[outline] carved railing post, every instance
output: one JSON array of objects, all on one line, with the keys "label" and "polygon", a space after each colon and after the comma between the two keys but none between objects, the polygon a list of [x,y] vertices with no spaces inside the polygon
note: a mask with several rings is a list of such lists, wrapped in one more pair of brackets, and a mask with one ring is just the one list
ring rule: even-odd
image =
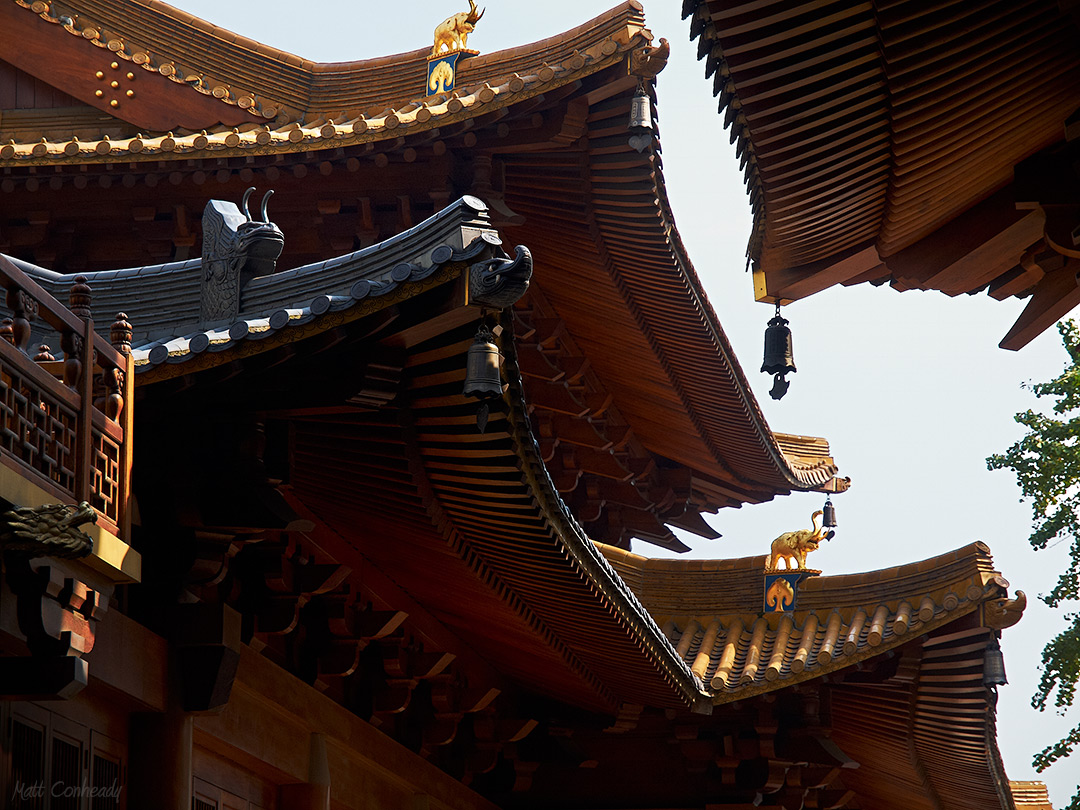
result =
[{"label": "carved railing post", "polygon": [[5,318],[0,321],[0,339],[2,339],[13,345],[15,344],[13,322],[11,318]]},{"label": "carved railing post", "polygon": [[[103,368],[102,374],[106,393],[103,409],[111,420],[119,422],[119,417],[125,405],[125,398],[124,393],[126,370],[113,367]],[[110,328],[110,340],[114,348],[127,359],[131,354],[131,342],[133,331],[131,325],[127,320],[125,312],[117,313],[116,319]]]},{"label": "carved railing post", "polygon": [[[79,382],[82,372],[82,336],[72,330],[64,330],[61,339],[61,345],[65,358],[63,378],[66,385],[74,390],[78,390]],[[90,318],[91,288],[86,284],[87,278],[80,275],[75,278],[74,283],[69,292],[69,309],[77,316],[85,321]]]},{"label": "carved railing post", "polygon": [[50,347],[46,344],[43,343],[38,346],[38,353],[33,357],[34,361],[39,363],[52,362],[56,359],[51,353]]},{"label": "carved railing post", "polygon": [[13,314],[12,322],[14,343],[23,353],[27,353],[31,332],[31,322],[35,320],[39,311],[39,304],[33,297],[18,287],[9,287],[7,292],[6,303]]},{"label": "carved railing post", "polygon": [[79,377],[77,390],[80,397],[79,411],[77,419],[76,460],[76,498],[81,501],[92,502],[93,452],[93,426],[92,417],[93,407],[94,327],[92,319],[86,319],[84,327],[84,333],[81,337],[82,351],[81,361],[83,370]]}]

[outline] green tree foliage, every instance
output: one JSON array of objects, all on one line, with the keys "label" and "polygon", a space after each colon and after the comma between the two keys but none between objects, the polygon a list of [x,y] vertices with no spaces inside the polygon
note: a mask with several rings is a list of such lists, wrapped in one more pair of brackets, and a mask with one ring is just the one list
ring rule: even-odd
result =
[{"label": "green tree foliage", "polygon": [[[1008,469],[1015,473],[1024,498],[1031,501],[1033,513],[1033,531],[1029,539],[1036,551],[1065,542],[1069,543],[1069,563],[1051,591],[1040,598],[1052,608],[1062,608],[1080,598],[1080,327],[1072,320],[1057,325],[1070,361],[1063,374],[1052,380],[1030,386],[1036,398],[1048,397],[1053,404],[1048,415],[1030,410],[1017,414],[1014,419],[1027,429],[1027,433],[1003,454],[996,454],[987,459],[989,470]],[[1068,627],[1045,645],[1042,655],[1042,677],[1031,704],[1042,712],[1050,701],[1061,715],[1073,706],[1080,677],[1080,613],[1065,613]],[[1080,743],[1080,724],[1063,738],[1035,755],[1033,765],[1040,772],[1071,754]],[[1080,810],[1080,792],[1079,788],[1066,810]]]}]

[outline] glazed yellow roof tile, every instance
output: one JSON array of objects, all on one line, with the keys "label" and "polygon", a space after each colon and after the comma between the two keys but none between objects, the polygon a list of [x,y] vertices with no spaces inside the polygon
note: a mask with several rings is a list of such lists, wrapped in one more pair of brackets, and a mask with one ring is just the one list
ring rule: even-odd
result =
[{"label": "glazed yellow roof tile", "polygon": [[1017,810],[1053,810],[1048,794],[1047,787],[1043,782],[1035,781],[1010,781],[1009,785]]},{"label": "glazed yellow roof tile", "polygon": [[640,4],[632,0],[562,35],[523,46],[470,58],[458,79],[464,86],[448,94],[424,97],[425,58],[430,48],[393,56],[347,63],[314,63],[245,39],[155,0],[77,0],[81,13],[74,16],[54,1],[0,0],[13,2],[97,46],[199,92],[273,120],[234,127],[221,126],[196,133],[158,133],[121,139],[12,141],[0,146],[0,166],[152,160],[311,151],[371,142],[454,123],[528,99],[624,60],[628,52],[649,42],[653,35],[645,28]]},{"label": "glazed yellow roof tile", "polygon": [[762,612],[765,556],[726,560],[655,560],[603,545],[605,556],[665,632],[676,650],[718,703],[776,689],[842,669],[882,653],[978,609],[983,602],[1006,594],[1008,583],[994,570],[987,545],[975,543],[947,554],[908,565],[854,575],[812,577],[800,585],[797,612],[790,614]]}]

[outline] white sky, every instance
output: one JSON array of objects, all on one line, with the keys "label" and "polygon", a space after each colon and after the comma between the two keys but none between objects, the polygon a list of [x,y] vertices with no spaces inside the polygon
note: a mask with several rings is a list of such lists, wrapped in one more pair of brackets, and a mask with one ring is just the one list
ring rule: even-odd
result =
[{"label": "white sky", "polygon": [[[870,287],[836,288],[785,308],[793,331],[797,371],[786,399],[777,404],[768,397],[770,378],[757,372],[769,307],[753,302],[751,277],[743,272],[750,217],[740,173],[695,47],[688,42],[688,24],[678,18],[681,2],[652,0],[645,5],[650,29],[672,43],[672,57],[657,85],[665,177],[679,230],[710,298],[774,430],[828,437],[843,474],[853,477],[853,489],[835,499],[840,524],[836,538],[814,555],[813,563],[828,574],[870,570],[920,560],[980,539],[991,545],[998,570],[1031,598],[1023,622],[1003,635],[1009,685],[1000,689],[999,742],[1010,779],[1044,779],[1056,808],[1068,803],[1080,768],[1076,758],[1037,777],[1030,768],[1031,753],[1062,735],[1071,723],[1030,708],[1043,643],[1065,623],[1034,597],[1049,590],[1065,558],[1065,546],[1037,554],[1027,545],[1031,515],[1008,472],[987,473],[984,457],[1003,450],[1021,435],[1011,416],[1036,402],[1019,384],[1047,379],[1061,371],[1067,358],[1053,329],[1017,354],[996,347],[1024,306],[1018,300],[998,303],[984,295],[957,297]],[[285,0],[181,0],[177,5],[194,14],[252,38],[317,61],[344,61],[402,52],[430,45],[432,28],[465,1],[410,0],[407,6],[324,0],[311,12]],[[487,13],[468,43],[486,53],[564,32],[611,7],[617,0],[551,0],[529,3],[488,0]],[[725,511],[709,520],[725,535],[715,542],[689,538],[695,557],[733,557],[767,553],[770,541],[781,532],[808,525],[809,513],[822,505],[821,495],[798,494],[759,506]],[[657,556],[657,548],[638,543],[636,552]]]}]

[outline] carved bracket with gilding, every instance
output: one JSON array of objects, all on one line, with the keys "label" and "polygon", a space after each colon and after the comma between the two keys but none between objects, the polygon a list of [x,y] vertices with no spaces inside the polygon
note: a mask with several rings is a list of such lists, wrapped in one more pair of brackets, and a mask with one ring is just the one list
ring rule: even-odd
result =
[{"label": "carved bracket with gilding", "polygon": [[533,270],[533,260],[530,251],[524,246],[520,245],[515,248],[515,258],[495,257],[474,263],[469,267],[469,304],[495,309],[503,309],[511,306],[523,296],[528,288]]}]

